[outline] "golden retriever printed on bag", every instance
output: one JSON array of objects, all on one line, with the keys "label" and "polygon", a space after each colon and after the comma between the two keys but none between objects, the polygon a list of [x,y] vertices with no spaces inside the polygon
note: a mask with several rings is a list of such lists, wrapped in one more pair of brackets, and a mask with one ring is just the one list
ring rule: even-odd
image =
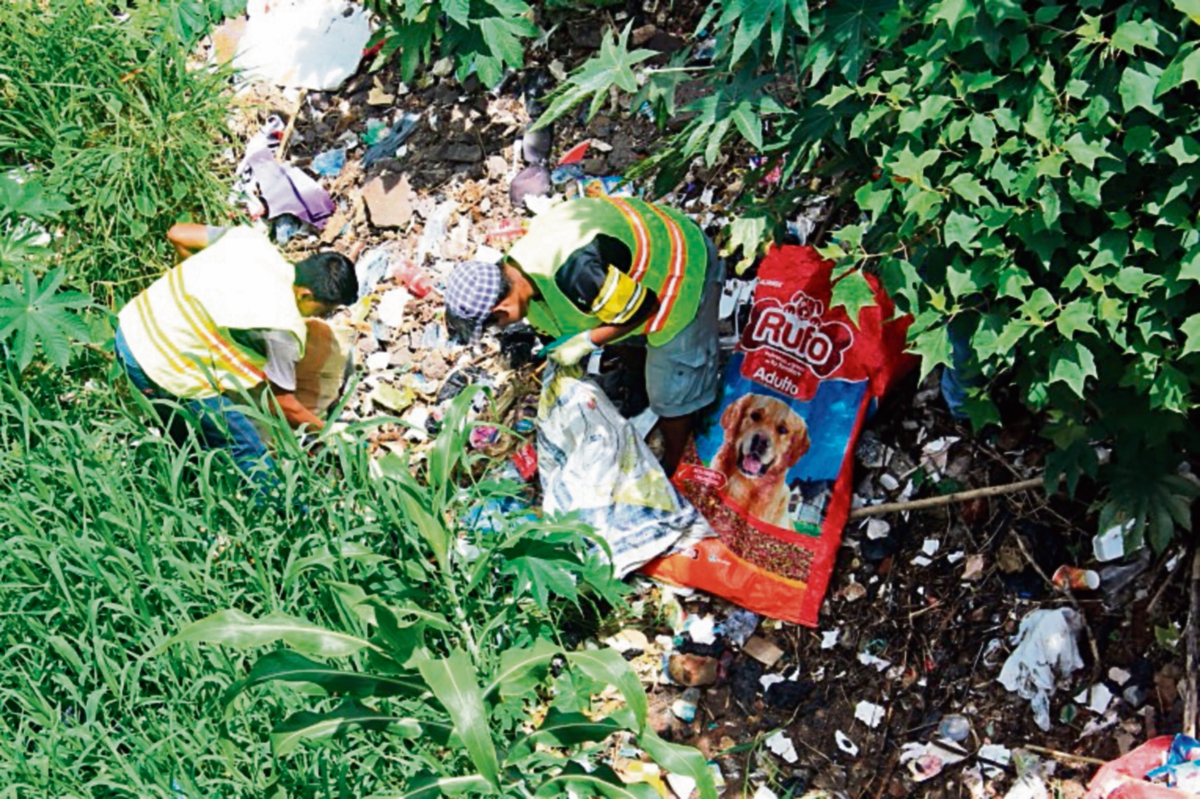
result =
[{"label": "golden retriever printed on bag", "polygon": [[811,447],[807,425],[803,419],[781,400],[758,394],[747,394],[729,405],[721,415],[721,425],[724,431],[724,442],[710,467],[725,476],[725,494],[733,504],[763,521],[784,528],[791,523],[788,514],[789,492],[786,480],[787,473]]}]

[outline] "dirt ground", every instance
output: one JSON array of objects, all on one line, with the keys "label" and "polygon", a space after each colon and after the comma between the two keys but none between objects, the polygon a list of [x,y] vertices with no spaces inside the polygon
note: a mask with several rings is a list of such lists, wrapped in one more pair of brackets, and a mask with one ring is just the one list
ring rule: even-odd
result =
[{"label": "dirt ground", "polygon": [[[782,652],[767,666],[721,636],[703,645],[682,631],[685,617],[727,619],[734,606],[701,594],[685,595],[640,582],[630,619],[605,622],[596,637],[624,636],[622,645],[651,690],[655,728],[679,741],[695,744],[719,765],[727,796],[978,797],[1006,794],[1019,773],[1039,774],[1053,796],[1079,796],[1095,766],[1156,734],[1177,732],[1181,725],[1182,645],[1170,635],[1186,620],[1186,554],[1178,546],[1158,557],[1127,558],[1123,574],[1094,564],[1091,543],[1098,523],[1085,495],[1071,500],[1033,490],[920,512],[849,523],[817,631],[763,619],[755,632]],[[520,167],[513,150],[528,120],[519,74],[494,95],[434,70],[406,86],[388,69],[360,73],[336,92],[297,94],[257,85],[241,90],[230,125],[243,142],[273,113],[295,117],[285,159],[306,168],[317,155],[357,137],[339,176],[322,179],[340,209],[323,234],[304,230],[287,244],[295,252],[329,244],[359,259],[380,247],[421,264],[438,287],[452,264],[487,246],[502,249],[506,221],[528,216],[509,203],[509,183]],[[1027,479],[1038,474],[1050,444],[1036,435],[1036,421],[1010,403],[1003,426],[979,436],[950,419],[933,376],[921,386],[912,378],[873,418],[857,451],[856,494],[862,501],[927,496]],[[346,411],[354,419],[390,412],[433,430],[438,393],[454,371],[481,366],[506,405],[507,420],[525,415],[538,386],[525,339],[505,344],[513,359],[498,357],[494,340],[475,350],[451,347],[437,335],[438,293],[408,302],[399,325],[381,323],[376,301],[399,284],[385,274],[369,303],[351,312],[366,373]],[[1033,609],[1075,606],[1088,621],[1078,641],[1085,665],[1052,699],[1050,731],[1035,726],[1028,701],[1006,691],[996,680],[1022,618]],[[581,165],[586,175],[614,176],[653,150],[659,132],[644,118],[605,112],[585,126],[575,118],[556,125],[552,161],[584,139],[593,142]],[[689,209],[718,234],[725,204],[741,189],[747,164],[732,160],[688,185]],[[965,759],[920,782],[911,763],[900,762],[906,744],[928,743],[953,716],[966,717]],[[596,24],[566,20],[548,49],[530,54],[536,65],[573,67],[598,44]],[[422,115],[403,151],[362,168],[369,119],[393,123],[406,111]],[[717,681],[689,695],[663,677],[672,652],[716,659]],[[664,12],[639,12],[632,19],[648,46],[669,49],[692,29],[685,13],[670,25]],[[1065,564],[1101,568],[1102,588],[1067,598],[1048,587],[1046,577]],[[418,446],[420,435],[386,425],[374,434],[376,447]],[[1107,712],[1095,712],[1073,697],[1101,682],[1114,694]],[[364,198],[364,189],[377,179],[388,196],[389,227]],[[861,701],[879,705],[884,713],[874,728],[854,716]],[[795,746],[780,756],[766,743],[777,730]],[[690,723],[679,699],[693,699],[698,712]],[[763,676],[783,678],[764,690]]]}]

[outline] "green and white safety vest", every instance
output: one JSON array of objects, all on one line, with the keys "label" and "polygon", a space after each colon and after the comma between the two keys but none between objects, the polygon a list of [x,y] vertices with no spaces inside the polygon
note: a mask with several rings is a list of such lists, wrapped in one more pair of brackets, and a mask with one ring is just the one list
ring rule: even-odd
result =
[{"label": "green and white safety vest", "polygon": [[529,303],[528,322],[538,330],[553,336],[574,335],[602,324],[599,319],[580,310],[556,285],[554,275],[578,248],[588,245],[600,233],[624,242],[633,256],[629,276],[657,295],[660,306],[639,333],[645,334],[651,347],[664,345],[695,318],[703,289],[708,258],[705,236],[698,226],[676,210],[631,198],[608,197],[604,198],[582,198],[561,203],[533,219],[525,236],[513,245],[508,254],[534,284],[540,296]]},{"label": "green and white safety vest", "polygon": [[248,390],[263,382],[267,356],[235,342],[230,330],[271,330],[292,332],[303,351],[307,327],[297,307],[293,290],[295,267],[285,260],[264,234],[243,226],[227,230],[218,240],[166,273],[126,306],[117,317],[129,349],[147,376],[166,392],[184,399],[199,399],[237,390]]}]

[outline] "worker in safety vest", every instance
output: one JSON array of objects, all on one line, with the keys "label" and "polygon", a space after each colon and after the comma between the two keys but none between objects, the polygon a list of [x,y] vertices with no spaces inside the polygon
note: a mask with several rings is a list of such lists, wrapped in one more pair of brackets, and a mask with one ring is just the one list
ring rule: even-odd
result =
[{"label": "worker in safety vest", "polygon": [[116,334],[116,355],[136,388],[151,399],[177,399],[198,417],[205,446],[228,448],[236,464],[246,472],[272,465],[258,431],[236,407],[238,396],[267,382],[282,415],[292,427],[319,431],[325,423],[295,399],[296,364],[303,356],[306,338],[305,317],[322,317],[357,299],[357,280],[352,262],[338,253],[324,252],[293,264],[285,260],[264,234],[247,227],[217,228],[196,224],[172,226],[167,236],[183,260],[122,309]]},{"label": "worker in safety vest", "polygon": [[557,339],[546,348],[550,360],[573,366],[601,347],[631,335],[644,335],[647,344],[646,381],[651,408],[658,415],[665,446],[663,464],[671,474],[682,456],[696,413],[715,399],[718,381],[718,343],[717,312],[723,267],[711,243],[697,225],[673,209],[635,199],[610,197],[569,200],[539,215],[499,266],[475,261],[459,264],[448,278],[445,293],[447,328],[460,340],[475,340],[489,324],[503,327],[525,318],[534,328]]}]

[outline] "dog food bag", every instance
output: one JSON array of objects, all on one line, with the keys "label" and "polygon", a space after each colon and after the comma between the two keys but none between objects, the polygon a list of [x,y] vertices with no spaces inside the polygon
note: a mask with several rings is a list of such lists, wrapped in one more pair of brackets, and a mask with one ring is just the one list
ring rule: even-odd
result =
[{"label": "dog food bag", "polygon": [[890,386],[916,363],[904,350],[909,317],[893,319],[895,307],[871,276],[877,306],[862,309],[856,326],[842,308],[830,309],[832,263],[821,259],[811,247],[773,248],[760,266],[750,317],[726,371],[722,395],[712,413],[702,423],[674,479],[679,489],[705,516],[719,536],[675,549],[643,569],[652,576],[718,594],[750,610],[782,620],[815,627],[851,502],[854,450],[863,423]]}]

